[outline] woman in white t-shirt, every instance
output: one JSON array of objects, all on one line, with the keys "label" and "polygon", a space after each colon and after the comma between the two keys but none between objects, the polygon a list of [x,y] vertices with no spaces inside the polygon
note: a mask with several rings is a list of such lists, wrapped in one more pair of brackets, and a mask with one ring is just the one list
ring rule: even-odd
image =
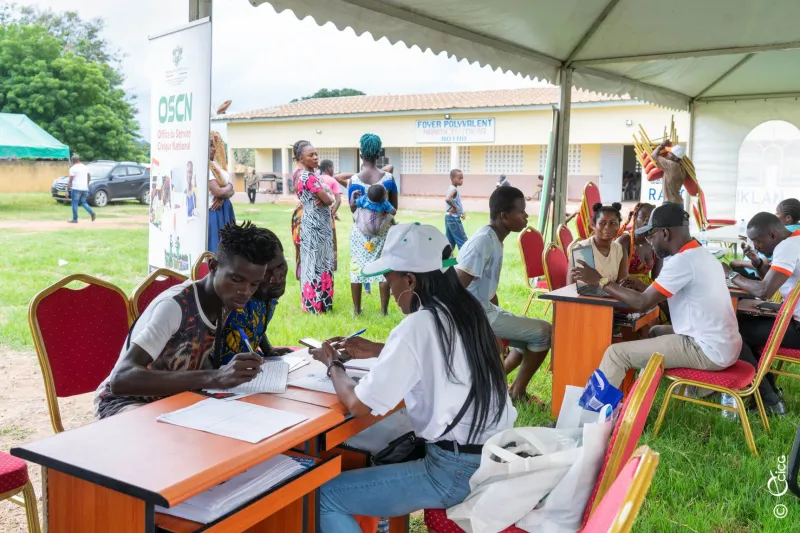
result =
[{"label": "woman in white t-shirt", "polygon": [[[415,437],[425,442],[424,458],[393,464],[344,472],[320,488],[320,526],[323,533],[357,533],[361,531],[353,515],[380,516],[400,516],[425,508],[447,508],[462,502],[470,492],[469,479],[478,467],[483,443],[499,431],[513,427],[517,414],[511,403],[494,335],[481,305],[460,283],[454,269],[450,246],[444,235],[432,226],[415,223],[391,227],[381,258],[363,267],[362,276],[384,275],[398,305],[407,316],[391,333],[385,345],[357,338],[325,344],[312,352],[316,359],[325,363],[340,400],[354,416],[385,415],[404,400]],[[356,358],[379,357],[369,374],[356,383],[346,372],[340,358],[344,355]]]},{"label": "woman in white t-shirt", "polygon": [[[574,247],[586,247],[591,246],[596,270],[605,278],[612,282],[622,281],[628,277],[628,254],[626,249],[619,243],[615,241],[618,235],[622,219],[620,203],[614,203],[610,206],[604,206],[600,203],[593,205],[594,216],[592,221],[593,235],[585,240],[577,241],[570,246],[570,256]],[[575,283],[570,269],[567,274],[567,284]]]}]

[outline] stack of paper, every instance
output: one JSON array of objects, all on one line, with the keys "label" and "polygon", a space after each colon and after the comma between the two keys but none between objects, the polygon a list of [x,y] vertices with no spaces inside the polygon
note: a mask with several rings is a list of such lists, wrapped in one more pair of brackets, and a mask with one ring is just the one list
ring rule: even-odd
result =
[{"label": "stack of paper", "polygon": [[[335,389],[331,380],[327,375],[327,369],[322,365],[320,370],[314,370],[299,378],[291,380],[289,384],[296,387],[327,393],[335,394]],[[357,382],[363,377],[366,373],[348,369],[347,374]]]},{"label": "stack of paper", "polygon": [[225,401],[213,399],[206,399],[186,408],[158,416],[158,421],[224,436],[252,443],[256,443],[287,428],[307,420],[307,416],[238,401]]},{"label": "stack of paper", "polygon": [[306,352],[303,356],[301,352],[294,352],[294,355],[290,355],[274,357],[269,357],[265,358],[265,361],[270,362],[277,361],[281,361],[289,364],[289,373],[309,364],[312,357]]},{"label": "stack of paper", "polygon": [[192,521],[206,524],[215,520],[261,495],[284,480],[297,474],[314,464],[313,459],[297,458],[284,455],[279,455],[255,466],[225,482],[195,496],[172,508],[155,507],[157,512],[168,514]]},{"label": "stack of paper", "polygon": [[214,393],[230,393],[238,395],[237,397],[254,394],[263,393],[285,393],[287,384],[290,365],[288,362],[280,361],[268,361],[263,363],[259,369],[259,373],[250,381],[229,389],[208,389],[207,392]]}]

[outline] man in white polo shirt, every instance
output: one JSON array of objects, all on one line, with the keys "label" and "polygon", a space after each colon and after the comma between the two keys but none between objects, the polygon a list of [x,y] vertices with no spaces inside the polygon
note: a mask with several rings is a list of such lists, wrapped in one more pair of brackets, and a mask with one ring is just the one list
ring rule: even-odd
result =
[{"label": "man in white polo shirt", "polygon": [[659,257],[672,256],[664,265],[657,279],[643,294],[611,282],[583,263],[573,270],[573,278],[600,287],[610,295],[638,311],[645,311],[653,308],[664,300],[668,300],[672,326],[658,326],[651,329],[649,339],[615,344],[606,349],[600,367],[610,383],[619,388],[629,368],[642,369],[655,352],[663,354],[666,368],[682,367],[713,371],[722,370],[732,365],[739,358],[742,342],[721,264],[690,235],[688,215],[679,204],[668,203],[654,209],[648,225],[637,230],[637,234],[645,234]]},{"label": "man in white polo shirt", "polygon": [[[788,230],[777,216],[771,213],[763,212],[755,215],[747,225],[747,237],[751,240],[756,251],[772,259],[769,263],[760,259],[760,263],[752,263],[760,279],[752,280],[738,274],[725,265],[728,276],[735,285],[756,297],[767,300],[778,291],[785,299],[800,280],[800,230],[792,232]],[[747,315],[743,314],[738,317],[740,333],[743,339],[743,347],[740,358],[757,368],[763,347],[766,345],[775,320],[775,317]],[[775,384],[774,376],[770,372],[762,382],[759,389],[767,413],[783,417],[786,412],[785,405]],[[787,329],[781,345],[786,348],[800,349],[800,306],[794,311],[794,318]]]},{"label": "man in white polo shirt", "polygon": [[81,162],[78,155],[74,154],[71,158],[72,165],[69,171],[69,180],[67,186],[67,190],[68,196],[71,196],[72,210],[72,219],[67,222],[72,223],[78,223],[78,205],[80,204],[89,214],[93,222],[97,218],[87,201],[88,197],[90,174],[88,167]]}]

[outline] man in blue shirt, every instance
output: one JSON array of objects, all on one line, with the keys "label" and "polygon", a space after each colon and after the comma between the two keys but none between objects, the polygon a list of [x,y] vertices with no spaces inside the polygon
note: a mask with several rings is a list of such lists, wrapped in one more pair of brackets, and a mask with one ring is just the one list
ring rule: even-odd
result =
[{"label": "man in blue shirt", "polygon": [[271,240],[273,240],[279,251],[273,260],[267,264],[265,275],[258,289],[243,309],[234,310],[230,312],[226,321],[221,349],[222,363],[226,364],[236,354],[247,350],[239,332],[239,328],[247,335],[249,343],[256,349],[260,349],[260,355],[264,357],[285,355],[293,350],[286,348],[275,348],[270,343],[267,334],[267,328],[273,317],[279,299],[285,292],[288,267],[284,254],[282,245],[276,235],[269,230],[265,230]]}]

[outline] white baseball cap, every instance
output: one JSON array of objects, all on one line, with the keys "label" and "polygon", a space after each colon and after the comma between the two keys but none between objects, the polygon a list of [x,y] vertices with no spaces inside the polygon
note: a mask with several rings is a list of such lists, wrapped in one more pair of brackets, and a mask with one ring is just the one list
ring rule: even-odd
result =
[{"label": "white baseball cap", "polygon": [[361,271],[361,275],[366,277],[381,275],[393,271],[423,273],[439,270],[443,272],[458,263],[455,258],[442,259],[443,250],[450,245],[446,237],[436,227],[429,225],[424,225],[417,222],[409,224],[402,224],[394,226],[389,230],[384,247],[380,258],[364,266]]},{"label": "white baseball cap", "polygon": [[685,154],[685,150],[683,146],[680,145],[676,145],[670,148],[672,149],[670,150],[673,155],[679,159],[683,158]]}]

